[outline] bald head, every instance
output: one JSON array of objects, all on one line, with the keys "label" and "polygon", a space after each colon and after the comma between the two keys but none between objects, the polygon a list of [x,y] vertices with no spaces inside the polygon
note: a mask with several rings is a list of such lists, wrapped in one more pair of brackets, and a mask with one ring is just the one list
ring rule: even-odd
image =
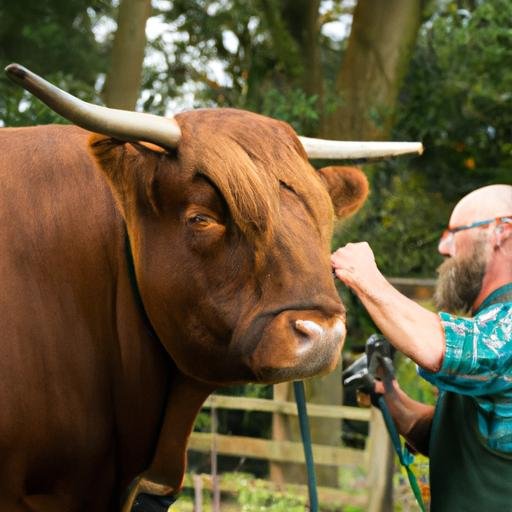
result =
[{"label": "bald head", "polygon": [[473,191],[461,199],[454,209],[449,224],[454,226],[472,223],[476,221],[490,219],[495,217],[512,216],[512,185],[498,184],[483,187]]}]

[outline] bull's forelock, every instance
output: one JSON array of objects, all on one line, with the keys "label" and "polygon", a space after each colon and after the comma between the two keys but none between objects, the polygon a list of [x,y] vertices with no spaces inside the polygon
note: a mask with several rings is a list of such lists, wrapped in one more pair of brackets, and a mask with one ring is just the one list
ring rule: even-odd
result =
[{"label": "bull's forelock", "polygon": [[287,124],[252,113],[222,109],[210,111],[191,112],[178,116],[188,144],[188,134],[193,135],[194,145],[189,149],[198,170],[209,178],[221,192],[229,208],[234,222],[249,239],[264,246],[276,236],[286,239],[287,231],[282,219],[280,201],[280,187],[285,186],[300,198],[321,233],[330,234],[333,214],[331,200],[317,173],[310,165],[301,145],[293,131]]},{"label": "bull's forelock", "polygon": [[218,144],[213,147],[205,148],[203,155],[205,159],[202,170],[216,185],[226,201],[230,210],[233,220],[246,236],[253,239],[268,239],[272,237],[276,221],[279,217],[279,185],[270,173],[266,172],[261,164],[249,155],[233,141],[226,137],[219,137]]}]

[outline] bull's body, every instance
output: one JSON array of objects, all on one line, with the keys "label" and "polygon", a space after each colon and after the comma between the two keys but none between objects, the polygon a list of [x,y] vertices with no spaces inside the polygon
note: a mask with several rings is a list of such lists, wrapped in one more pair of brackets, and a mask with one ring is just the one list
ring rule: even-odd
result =
[{"label": "bull's body", "polygon": [[284,124],[252,114],[234,111],[199,111],[179,117],[183,138],[175,154],[95,136],[72,125],[1,130],[0,197],[0,281],[2,285],[0,299],[0,511],[118,511],[129,484],[139,477],[128,503],[139,491],[165,495],[178,489],[183,473],[186,441],[201,403],[219,385],[252,380],[270,382],[313,375],[334,368],[344,339],[343,312],[330,274],[329,251],[333,211],[326,185],[340,213],[355,209],[366,195],[365,183],[360,173],[326,170],[323,181],[316,175],[293,132]]},{"label": "bull's body", "polygon": [[78,501],[80,509],[93,511],[116,510],[120,492],[149,464],[161,423],[170,374],[170,363],[148,325],[131,283],[125,248],[125,227],[109,188],[87,150],[88,133],[76,127],[48,127],[2,130],[0,136],[4,156],[0,164],[0,237],[1,257],[0,376],[0,444],[0,511],[28,510],[18,500],[23,497],[38,511],[39,504],[46,503],[44,510],[76,510]]}]

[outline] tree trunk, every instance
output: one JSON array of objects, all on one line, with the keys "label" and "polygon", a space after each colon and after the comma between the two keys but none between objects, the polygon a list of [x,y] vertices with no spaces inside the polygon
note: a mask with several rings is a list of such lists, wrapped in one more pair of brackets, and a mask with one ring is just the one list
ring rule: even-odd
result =
[{"label": "tree trunk", "polygon": [[[321,58],[320,35],[320,0],[289,0],[282,3],[282,15],[294,40],[296,41],[300,49],[300,55],[302,64],[301,71],[301,85],[303,89],[308,96],[317,96],[317,100],[316,105],[321,119],[322,118],[324,93],[323,84],[323,74]],[[305,135],[314,135],[311,133],[305,133]]]},{"label": "tree trunk", "polygon": [[110,107],[130,110],[134,110],[139,93],[141,82],[142,67],[146,42],[145,28],[147,20],[151,12],[151,0],[121,0],[118,16],[118,25],[113,44],[110,70],[107,77],[103,93],[105,104]]},{"label": "tree trunk", "polygon": [[393,116],[399,92],[411,55],[422,19],[425,0],[359,0],[354,13],[352,27],[347,49],[343,59],[336,83],[336,95],[340,100],[340,104],[333,113],[329,115],[322,129],[323,134],[328,137],[349,140],[375,140],[384,139],[388,136],[393,123]]}]

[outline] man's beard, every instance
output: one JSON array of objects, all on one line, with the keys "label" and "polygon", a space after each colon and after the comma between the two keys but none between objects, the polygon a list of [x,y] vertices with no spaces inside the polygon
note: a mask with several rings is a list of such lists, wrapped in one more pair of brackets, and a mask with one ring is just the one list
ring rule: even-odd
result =
[{"label": "man's beard", "polygon": [[437,268],[438,278],[434,295],[434,301],[438,309],[452,313],[466,314],[470,312],[473,305],[481,289],[486,267],[485,244],[483,240],[478,240],[475,243],[472,253],[463,258],[448,258]]}]

